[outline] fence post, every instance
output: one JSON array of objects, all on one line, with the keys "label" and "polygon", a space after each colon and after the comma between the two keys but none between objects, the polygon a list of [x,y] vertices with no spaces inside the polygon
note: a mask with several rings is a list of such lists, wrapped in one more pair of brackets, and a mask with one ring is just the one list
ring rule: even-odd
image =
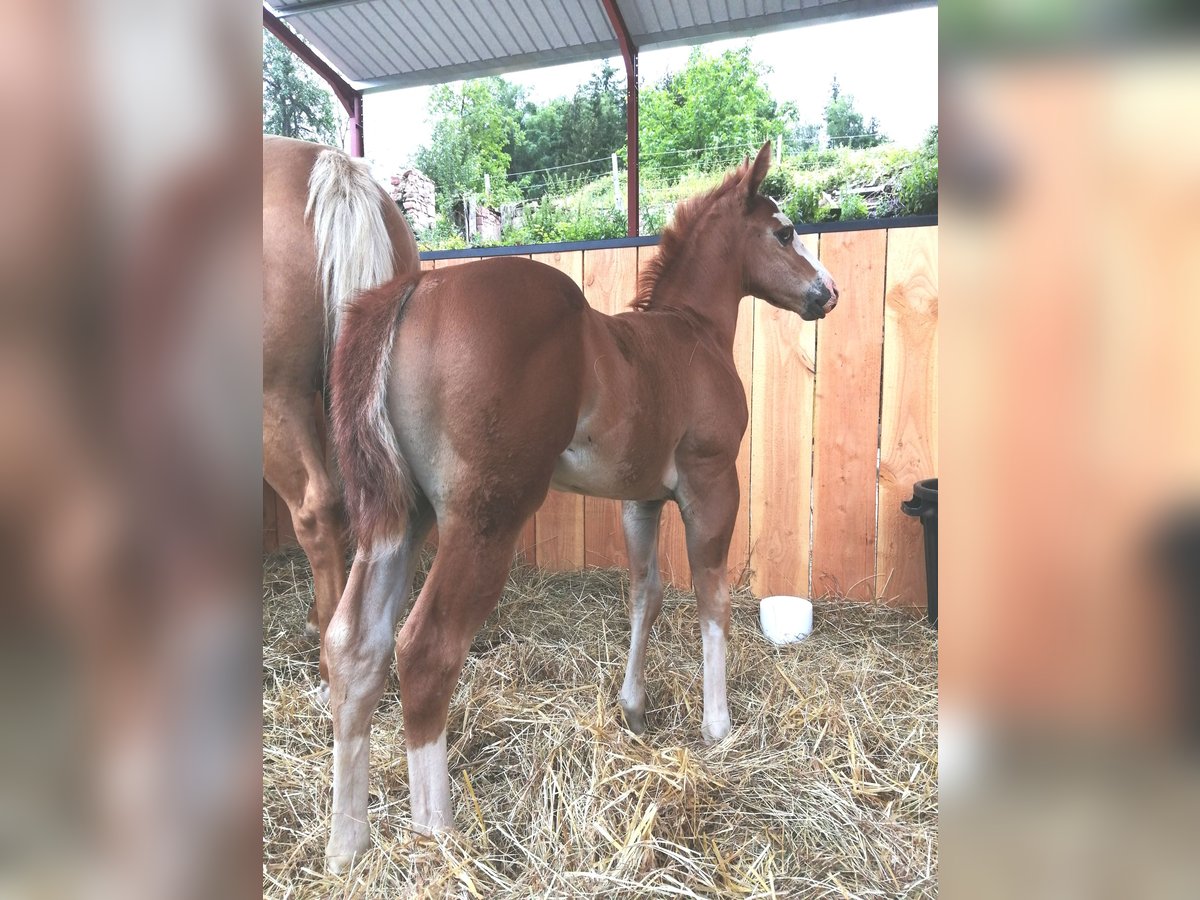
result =
[{"label": "fence post", "polygon": [[619,211],[621,207],[621,199],[619,185],[617,154],[614,152],[611,156],[611,165],[612,181],[614,201],[614,208]]},{"label": "fence post", "polygon": [[783,156],[783,135],[779,134],[777,137],[777,146],[775,163],[777,167],[782,164]]},{"label": "fence post", "polygon": [[490,201],[490,173],[484,173],[484,177],[485,199]]}]

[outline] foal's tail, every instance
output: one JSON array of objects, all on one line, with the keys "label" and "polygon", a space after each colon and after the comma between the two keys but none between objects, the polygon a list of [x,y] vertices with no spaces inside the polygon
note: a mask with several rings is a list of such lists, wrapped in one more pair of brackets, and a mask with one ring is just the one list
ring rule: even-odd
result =
[{"label": "foal's tail", "polygon": [[342,312],[355,293],[389,281],[395,276],[395,252],[384,216],[384,205],[389,199],[372,177],[366,165],[335,149],[327,149],[318,154],[309,177],[306,216],[312,223],[320,278],[325,298],[327,330],[326,349],[330,348],[336,340]]},{"label": "foal's tail", "polygon": [[418,278],[403,284],[391,283],[358,295],[344,308],[342,328],[335,344],[331,368],[332,433],[345,488],[345,499],[349,520],[362,552],[394,546],[403,535],[416,495],[411,471],[400,450],[387,406],[392,351],[403,309],[418,284]]}]

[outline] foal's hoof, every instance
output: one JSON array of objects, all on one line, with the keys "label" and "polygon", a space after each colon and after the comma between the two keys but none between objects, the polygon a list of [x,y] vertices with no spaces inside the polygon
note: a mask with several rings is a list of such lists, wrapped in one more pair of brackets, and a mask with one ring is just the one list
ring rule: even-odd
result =
[{"label": "foal's hoof", "polygon": [[730,733],[731,727],[730,721],[727,719],[721,722],[706,722],[702,724],[702,737],[706,744],[714,744],[725,738]]},{"label": "foal's hoof", "polygon": [[346,854],[333,856],[327,855],[325,859],[327,872],[332,875],[339,876],[348,871],[352,866],[355,858],[355,854]]},{"label": "foal's hoof", "polygon": [[328,872],[333,875],[342,875],[351,868],[356,858],[367,850],[370,844],[369,833],[364,829],[356,829],[352,833],[341,840],[334,838],[327,845],[325,853],[325,865]]},{"label": "foal's hoof", "polygon": [[622,702],[621,707],[627,729],[634,734],[639,736],[645,733],[646,729],[646,721],[644,709],[636,709]]},{"label": "foal's hoof", "polygon": [[311,695],[314,707],[320,710],[329,710],[330,696],[330,687],[327,681],[322,680],[317,687],[312,690]]}]

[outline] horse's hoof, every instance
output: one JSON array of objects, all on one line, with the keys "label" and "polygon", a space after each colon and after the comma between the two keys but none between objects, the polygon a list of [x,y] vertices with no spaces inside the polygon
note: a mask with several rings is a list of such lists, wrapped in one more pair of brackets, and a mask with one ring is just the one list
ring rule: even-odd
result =
[{"label": "horse's hoof", "polygon": [[327,681],[322,680],[316,688],[314,688],[311,695],[313,704],[317,709],[329,711],[330,697],[330,687]]},{"label": "horse's hoof", "polygon": [[326,870],[333,875],[342,875],[351,868],[356,858],[368,849],[370,842],[369,833],[364,829],[355,828],[350,835],[332,838],[327,845],[325,853],[325,860]]},{"label": "horse's hoof", "polygon": [[722,722],[709,723],[705,722],[702,726],[702,737],[706,744],[714,744],[725,738],[730,732],[731,728],[730,721],[727,719]]},{"label": "horse's hoof", "polygon": [[625,723],[628,730],[634,734],[639,736],[645,733],[646,729],[646,721],[644,709],[636,709],[622,702],[621,707]]},{"label": "horse's hoof", "polygon": [[326,869],[329,874],[337,876],[342,875],[350,869],[353,864],[355,858],[355,854],[345,854],[343,855],[328,855],[325,857]]}]

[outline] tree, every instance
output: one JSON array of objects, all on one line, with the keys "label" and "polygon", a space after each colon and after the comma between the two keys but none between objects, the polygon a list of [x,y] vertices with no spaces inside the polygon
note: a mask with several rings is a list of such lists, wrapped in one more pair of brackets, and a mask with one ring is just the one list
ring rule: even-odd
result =
[{"label": "tree", "polygon": [[263,133],[316,141],[336,146],[340,144],[338,125],[330,92],[278,39],[264,30],[263,59]]},{"label": "tree", "polygon": [[421,147],[416,154],[416,164],[435,184],[439,211],[448,215],[456,201],[465,193],[483,193],[485,174],[490,176],[494,201],[515,193],[506,178],[513,149],[522,137],[518,108],[524,94],[521,88],[497,76],[460,83],[457,87],[442,84],[431,93],[429,111],[433,126],[430,144]]},{"label": "tree", "polygon": [[702,168],[723,168],[767,139],[791,130],[796,123],[796,111],[792,103],[778,104],[761,81],[769,69],[751,60],[749,47],[745,47],[713,57],[707,56],[698,48],[693,50],[682,72],[668,76],[656,87],[643,92],[641,108],[642,169],[649,174],[668,171],[673,167],[693,163]]},{"label": "tree", "polygon": [[831,147],[838,148],[844,147],[859,148],[872,147],[886,142],[888,137],[880,132],[877,119],[872,117],[869,123],[864,124],[863,116],[856,110],[853,96],[842,93],[838,79],[835,74],[831,86],[830,99],[825,108],[825,120],[827,139]]},{"label": "tree", "polygon": [[[512,170],[519,172],[546,169],[591,160],[602,160],[586,166],[571,167],[570,176],[594,177],[608,171],[610,154],[621,151],[625,143],[625,86],[610,63],[606,60],[601,69],[577,89],[572,99],[560,98],[540,107],[532,103],[526,104],[522,117],[522,137],[513,151]],[[525,180],[525,194],[538,197],[545,192],[550,173],[537,172]]]},{"label": "tree", "polygon": [[792,142],[796,149],[801,151],[814,150],[818,149],[820,142],[820,125],[813,123],[804,123],[795,128],[792,134]]}]

